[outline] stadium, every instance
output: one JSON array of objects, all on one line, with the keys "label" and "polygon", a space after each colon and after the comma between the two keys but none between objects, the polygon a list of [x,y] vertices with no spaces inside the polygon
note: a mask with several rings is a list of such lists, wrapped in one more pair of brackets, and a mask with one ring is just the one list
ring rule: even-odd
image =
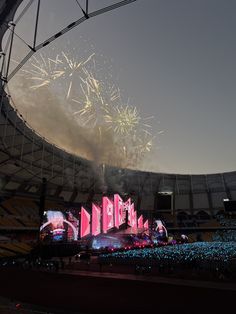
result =
[{"label": "stadium", "polygon": [[[144,171],[102,163],[96,166],[92,160],[77,155],[49,141],[30,126],[15,104],[8,87],[8,83],[34,53],[88,19],[116,9],[136,1],[122,1],[90,12],[87,0],[81,7],[81,17],[40,44],[36,45],[40,0],[36,7],[36,21],[34,25],[34,42],[26,58],[13,68],[12,46],[17,34],[17,24],[34,1],[29,1],[15,20],[15,14],[22,1],[3,0],[0,5],[0,37],[1,47],[0,64],[1,68],[0,131],[1,142],[0,161],[0,233],[1,313],[11,313],[18,311],[25,313],[56,313],[135,312],[143,313],[157,308],[164,313],[174,312],[219,313],[232,303],[235,292],[236,258],[235,234],[236,224],[234,213],[236,209],[236,171],[211,174],[181,174]],[[9,34],[7,45],[3,47],[2,41],[7,30]]]}]

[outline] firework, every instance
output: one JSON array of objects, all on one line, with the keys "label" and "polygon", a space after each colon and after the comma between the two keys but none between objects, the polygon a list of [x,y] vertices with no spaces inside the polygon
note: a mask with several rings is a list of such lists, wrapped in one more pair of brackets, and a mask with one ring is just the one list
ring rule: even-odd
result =
[{"label": "firework", "polygon": [[108,125],[108,129],[113,129],[114,133],[118,134],[122,136],[131,135],[135,137],[137,136],[137,131],[138,129],[143,133],[147,135],[151,135],[150,131],[151,127],[151,125],[147,123],[147,120],[149,120],[153,118],[153,117],[142,118],[138,111],[136,107],[128,105],[122,106],[116,106],[112,112],[104,117],[105,121]]},{"label": "firework", "polygon": [[[58,104],[63,104],[63,112],[75,121],[74,126],[78,126],[78,132],[83,127],[89,143],[91,140],[91,145],[95,145],[101,162],[126,167],[137,168],[145,156],[151,152],[154,138],[152,134],[151,121],[152,117],[144,118],[140,113],[137,107],[123,102],[120,90],[112,81],[111,75],[104,75],[104,70],[98,62],[96,53],[91,53],[82,58],[77,54],[77,50],[72,48],[72,52],[68,53],[63,49],[57,53],[50,51],[50,58],[45,54],[40,54],[36,57],[32,57],[24,68],[20,72],[31,84],[30,89],[34,90],[46,88],[50,86],[50,92],[56,92]],[[78,147],[71,147],[71,151],[77,151]],[[67,141],[65,148],[69,145]],[[158,135],[164,132],[160,131]],[[70,125],[67,126],[69,131]],[[43,132],[44,136],[48,135]],[[87,157],[85,152],[84,156]]]},{"label": "firework", "polygon": [[111,113],[113,114],[108,114],[104,116],[105,122],[109,125],[107,129],[112,129],[115,133],[123,135],[127,135],[131,133],[138,125],[140,120],[141,119],[136,107],[132,107],[128,106],[123,107],[123,106],[120,107],[116,106],[114,112]]},{"label": "firework", "polygon": [[79,57],[77,55],[71,57],[63,51],[54,57],[56,58],[49,58],[40,53],[38,59],[34,56],[30,59],[26,69],[21,69],[21,74],[25,76],[29,80],[33,82],[32,86],[29,87],[34,90],[36,89],[48,86],[54,81],[60,78],[64,79],[63,80],[63,85],[67,86],[66,91],[66,100],[70,97],[73,81],[73,77],[76,72],[81,72],[87,63],[93,58],[95,54],[93,53],[84,60],[79,61]]},{"label": "firework", "polygon": [[64,71],[58,68],[59,62],[60,62],[58,54],[55,59],[49,58],[45,58],[41,53],[37,59],[34,55],[29,61],[29,65],[26,69],[22,69],[21,72],[26,78],[33,81],[34,85],[30,86],[31,89],[36,89],[50,85],[51,82],[61,77],[64,73]]},{"label": "firework", "polygon": [[82,126],[95,127],[98,125],[106,125],[106,116],[110,116],[114,110],[114,104],[119,98],[119,90],[113,85],[110,89],[106,87],[104,83],[95,77],[95,76],[92,72],[85,69],[83,69],[84,76],[79,77],[81,81],[80,86],[80,96],[72,99],[72,102],[76,103],[78,107],[74,108],[73,115],[76,116],[77,120]]},{"label": "firework", "polygon": [[87,59],[80,61],[78,61],[78,56],[70,58],[69,55],[62,51],[61,55],[62,57],[59,61],[63,68],[63,78],[67,78],[68,79],[67,83],[68,85],[66,98],[69,99],[72,87],[73,81],[73,76],[76,71],[82,71],[82,70],[86,71],[84,68],[87,63],[94,57],[95,53],[92,53]]},{"label": "firework", "polygon": [[73,98],[72,101],[77,104],[78,110],[74,110],[73,114],[77,119],[82,126],[87,126],[93,128],[98,125],[105,111],[104,99],[99,91],[99,82],[91,77],[84,81],[83,80],[84,84],[80,84],[81,94],[77,99]]},{"label": "firework", "polygon": [[140,154],[143,154],[147,152],[150,152],[152,148],[152,144],[155,137],[151,136],[151,134],[149,133],[144,133],[143,136],[138,137],[138,143],[137,147],[140,152]]}]

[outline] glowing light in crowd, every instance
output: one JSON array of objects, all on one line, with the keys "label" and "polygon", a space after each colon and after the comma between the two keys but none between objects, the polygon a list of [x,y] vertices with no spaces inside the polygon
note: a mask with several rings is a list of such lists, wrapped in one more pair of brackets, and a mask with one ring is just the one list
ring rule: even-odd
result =
[{"label": "glowing light in crowd", "polygon": [[182,244],[179,249],[174,245],[155,248],[145,248],[141,250],[135,250],[123,252],[117,252],[109,254],[103,255],[100,259],[107,262],[112,257],[112,263],[123,261],[129,263],[133,261],[137,262],[139,259],[140,263],[149,261],[151,265],[155,264],[160,265],[160,261],[164,265],[173,265],[173,266],[183,264],[186,268],[186,263],[189,263],[190,266],[193,261],[195,266],[199,263],[204,269],[213,270],[215,274],[216,267],[224,269],[229,269],[229,264],[225,264],[231,261],[231,259],[235,257],[236,247],[236,242],[196,242],[194,243]]}]

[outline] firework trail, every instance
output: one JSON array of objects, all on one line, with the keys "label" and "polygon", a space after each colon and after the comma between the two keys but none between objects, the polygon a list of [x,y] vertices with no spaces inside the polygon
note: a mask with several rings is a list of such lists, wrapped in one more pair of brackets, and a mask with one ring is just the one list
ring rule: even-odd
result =
[{"label": "firework trail", "polygon": [[69,99],[72,87],[73,81],[73,77],[75,73],[75,72],[84,70],[85,65],[89,62],[90,62],[93,57],[94,57],[95,53],[92,53],[86,60],[82,61],[77,61],[78,57],[74,57],[70,58],[69,57],[63,50],[61,54],[63,58],[60,60],[60,64],[62,65],[64,70],[63,77],[64,78],[68,78],[68,83],[67,81],[68,87],[66,97],[66,99]]},{"label": "firework trail", "polygon": [[80,96],[72,99],[72,102],[76,103],[78,108],[74,109],[73,114],[82,126],[94,127],[106,124],[105,117],[111,115],[114,105],[119,99],[119,89],[116,89],[113,84],[109,89],[104,83],[104,82],[96,78],[94,74],[86,69],[83,69],[84,76],[79,77],[81,81],[80,86]]},{"label": "firework trail", "polygon": [[21,69],[21,74],[25,76],[27,80],[28,79],[33,81],[33,85],[29,87],[32,89],[36,89],[50,85],[52,81],[53,81],[61,77],[64,73],[64,71],[58,68],[59,62],[59,55],[57,55],[55,59],[47,58],[40,54],[38,58],[37,59],[34,55],[29,61],[29,66],[25,69]]},{"label": "firework trail", "polygon": [[70,57],[69,52],[67,55],[63,50],[53,58],[47,57],[40,53],[38,58],[34,56],[30,58],[26,69],[21,69],[21,74],[24,75],[27,79],[32,81],[31,89],[36,89],[48,86],[54,81],[60,78],[63,79],[63,84],[67,85],[66,100],[70,97],[73,81],[74,74],[83,70],[84,66],[91,61],[95,54],[94,52],[84,60],[79,60],[79,56],[74,56]]}]

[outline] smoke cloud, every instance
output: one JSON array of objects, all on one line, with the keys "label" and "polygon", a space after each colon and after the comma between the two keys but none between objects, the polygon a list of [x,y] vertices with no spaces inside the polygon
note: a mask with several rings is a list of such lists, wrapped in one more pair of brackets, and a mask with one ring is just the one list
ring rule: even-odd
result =
[{"label": "smoke cloud", "polygon": [[[140,169],[147,170],[146,167],[150,166],[150,158],[145,161],[146,155],[150,155],[151,145],[151,138],[150,134],[143,132],[141,137],[139,133],[138,124],[141,118],[136,112],[136,108],[131,110],[127,107],[114,107],[114,117],[110,113],[104,116],[110,104],[106,102],[106,97],[100,93],[104,92],[104,82],[92,77],[87,67],[82,69],[84,77],[79,76],[69,83],[66,77],[73,74],[64,72],[63,76],[60,71],[56,68],[51,72],[44,86],[36,87],[41,77],[35,79],[34,75],[44,74],[45,69],[39,70],[34,67],[33,70],[23,72],[12,79],[9,84],[10,93],[17,109],[24,118],[33,129],[48,141],[71,153],[87,159],[93,161],[93,171],[98,180],[101,191],[106,192],[108,184],[105,177],[105,165],[111,165],[120,168]],[[122,193],[123,188],[119,179],[119,175],[110,176],[110,184],[117,192]],[[101,101],[103,113],[99,112],[99,105],[95,106],[97,111],[87,116],[86,106]],[[83,103],[83,108],[84,112],[80,109],[80,115],[76,114],[76,105],[72,98],[76,98],[78,103]],[[120,98],[108,88],[110,95],[109,100],[117,98],[119,103]],[[119,137],[117,131],[117,125],[121,128]],[[85,116],[88,119],[86,124],[82,121]],[[90,63],[92,58],[89,57],[86,62]],[[123,127],[122,121],[128,125]],[[31,73],[27,76],[22,73]],[[39,68],[36,60],[36,66]],[[116,123],[115,127],[111,126]],[[96,123],[91,119],[96,120]]]}]

